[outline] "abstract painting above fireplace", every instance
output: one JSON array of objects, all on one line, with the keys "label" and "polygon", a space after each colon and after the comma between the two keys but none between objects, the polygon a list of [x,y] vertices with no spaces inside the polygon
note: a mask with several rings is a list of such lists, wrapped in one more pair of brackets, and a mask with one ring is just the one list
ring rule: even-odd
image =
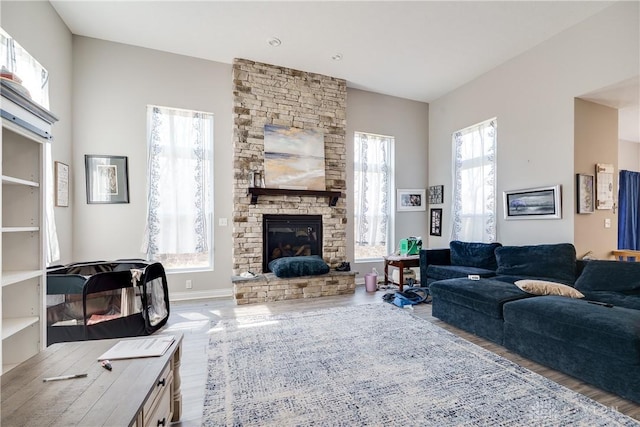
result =
[{"label": "abstract painting above fireplace", "polygon": [[266,124],[264,128],[264,165],[266,188],[278,188],[308,190],[325,190],[325,168],[324,145],[324,135],[321,129],[301,129],[293,127]]}]

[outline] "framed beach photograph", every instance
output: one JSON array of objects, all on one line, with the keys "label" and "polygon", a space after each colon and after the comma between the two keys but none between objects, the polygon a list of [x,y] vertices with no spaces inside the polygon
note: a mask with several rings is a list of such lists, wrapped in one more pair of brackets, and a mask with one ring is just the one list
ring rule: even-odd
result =
[{"label": "framed beach photograph", "polygon": [[430,211],[430,236],[442,236],[442,208],[431,208]]},{"label": "framed beach photograph", "polygon": [[426,211],[426,202],[425,198],[426,190],[424,189],[397,189],[397,211]]},{"label": "framed beach photograph", "polygon": [[129,203],[128,168],[128,157],[122,156],[85,155],[86,188],[87,198],[87,203],[91,204],[98,203],[106,204],[115,203]]},{"label": "framed beach photograph", "polygon": [[577,214],[588,214],[594,212],[594,175],[584,174],[576,174],[576,184],[577,206]]},{"label": "framed beach photograph", "polygon": [[504,207],[504,215],[506,220],[543,219],[561,219],[561,185],[518,190],[506,191],[503,193]]}]

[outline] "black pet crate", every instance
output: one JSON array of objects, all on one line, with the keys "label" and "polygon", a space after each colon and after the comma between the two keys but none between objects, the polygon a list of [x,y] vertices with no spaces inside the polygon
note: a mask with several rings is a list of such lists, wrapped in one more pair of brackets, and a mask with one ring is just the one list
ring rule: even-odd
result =
[{"label": "black pet crate", "polygon": [[164,269],[161,264],[136,259],[132,260],[101,261],[77,263],[47,268],[47,345],[63,342],[115,338],[149,335],[163,327],[169,318],[169,301],[167,281]]}]

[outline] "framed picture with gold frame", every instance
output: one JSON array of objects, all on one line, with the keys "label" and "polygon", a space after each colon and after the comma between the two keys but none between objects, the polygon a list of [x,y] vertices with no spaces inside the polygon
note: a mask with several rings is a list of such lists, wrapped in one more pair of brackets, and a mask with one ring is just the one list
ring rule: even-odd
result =
[{"label": "framed picture with gold frame", "polygon": [[69,167],[67,164],[60,162],[56,161],[54,162],[55,188],[55,206],[60,207],[69,207]]}]

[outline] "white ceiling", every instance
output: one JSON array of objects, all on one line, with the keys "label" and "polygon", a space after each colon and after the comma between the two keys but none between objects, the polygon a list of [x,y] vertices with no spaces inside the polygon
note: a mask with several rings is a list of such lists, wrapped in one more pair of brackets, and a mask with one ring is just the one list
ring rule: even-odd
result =
[{"label": "white ceiling", "polygon": [[[501,64],[610,6],[614,1],[278,1],[107,1],[51,0],[51,4],[74,34],[227,63],[236,58],[243,58],[346,79],[349,87],[425,102],[431,102]],[[270,37],[278,37],[283,43],[275,49],[266,43]],[[342,60],[336,62],[331,56],[342,54]]]}]

